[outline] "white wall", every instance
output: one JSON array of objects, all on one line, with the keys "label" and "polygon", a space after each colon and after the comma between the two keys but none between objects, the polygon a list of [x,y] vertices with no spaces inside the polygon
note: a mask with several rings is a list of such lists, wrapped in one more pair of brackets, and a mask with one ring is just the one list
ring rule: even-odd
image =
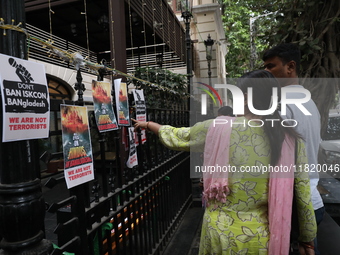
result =
[{"label": "white wall", "polygon": [[[211,75],[212,81],[218,82],[220,84],[226,84],[226,76],[225,57],[228,51],[227,42],[226,43],[225,33],[221,16],[222,15],[220,6],[216,0],[194,0],[194,5],[192,11],[194,17],[191,26],[191,39],[197,41],[195,45],[195,65],[194,88],[195,86],[195,82],[199,79],[208,79],[208,64],[206,58],[206,51],[204,41],[208,39],[209,34],[214,41],[211,65]],[[226,106],[228,104],[225,92],[219,89],[219,93]]]}]

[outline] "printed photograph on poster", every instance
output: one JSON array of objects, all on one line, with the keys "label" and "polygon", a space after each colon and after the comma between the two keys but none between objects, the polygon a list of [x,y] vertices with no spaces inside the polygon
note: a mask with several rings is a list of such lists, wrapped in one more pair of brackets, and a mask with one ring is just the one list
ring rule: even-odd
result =
[{"label": "printed photograph on poster", "polygon": [[134,99],[136,106],[136,120],[141,121],[147,121],[146,112],[146,108],[144,96],[144,91],[142,90],[132,89],[132,94],[133,92]]},{"label": "printed photograph on poster", "polygon": [[99,132],[104,132],[118,129],[117,122],[115,114],[113,110],[111,92],[111,86],[110,82],[98,81],[92,80],[92,92],[93,96],[94,108],[95,117]]},{"label": "printed photograph on poster", "polygon": [[126,164],[128,168],[132,168],[137,165],[138,165],[137,153],[136,149],[135,140],[135,136],[134,127],[130,127],[128,128],[129,134],[129,155],[128,160],[126,163]]},{"label": "printed photograph on poster", "polygon": [[68,105],[61,105],[61,117],[62,135],[64,159],[64,173],[67,186],[68,189],[89,181],[94,180],[94,172],[92,150],[87,111],[87,107]]},{"label": "printed photograph on poster", "polygon": [[6,142],[31,139],[46,138],[49,136],[50,105],[49,95],[44,65],[37,63],[6,55],[0,54],[0,84],[2,100],[3,116],[3,137],[2,142]]},{"label": "printed photograph on poster", "polygon": [[[144,92],[145,91],[141,90],[132,89],[132,93],[134,97],[135,104],[136,110],[136,120],[141,121],[147,121],[146,108],[144,96]],[[146,132],[143,128],[141,131],[141,139],[143,145],[146,141]],[[135,135],[135,140],[137,147],[139,144],[139,140],[136,132]]]},{"label": "printed photograph on poster", "polygon": [[128,99],[127,88],[127,84],[121,82],[121,79],[115,79],[114,81],[115,95],[118,119],[118,125],[124,126],[128,126],[130,125],[129,108]]}]

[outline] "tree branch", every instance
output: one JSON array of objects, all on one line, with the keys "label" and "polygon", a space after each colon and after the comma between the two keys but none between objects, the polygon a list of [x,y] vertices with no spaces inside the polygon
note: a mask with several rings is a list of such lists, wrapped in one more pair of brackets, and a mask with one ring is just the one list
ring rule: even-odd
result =
[{"label": "tree branch", "polygon": [[321,33],[317,38],[320,40],[325,33],[327,32],[330,27],[336,20],[340,14],[340,10],[339,8],[336,14],[326,27],[324,29]]}]

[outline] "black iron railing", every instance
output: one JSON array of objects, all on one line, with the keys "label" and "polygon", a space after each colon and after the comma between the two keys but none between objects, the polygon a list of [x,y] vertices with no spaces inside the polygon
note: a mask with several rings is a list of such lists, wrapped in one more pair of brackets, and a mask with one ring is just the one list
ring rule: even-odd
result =
[{"label": "black iron railing", "polygon": [[[189,167],[189,153],[172,151],[164,147],[153,133],[147,133],[147,142],[137,145],[138,165],[132,169],[125,167],[126,151],[121,142],[128,133],[123,131],[128,127],[122,127],[121,129],[104,133],[97,133],[97,140],[92,140],[92,145],[100,148],[99,159],[95,161],[95,180],[71,189],[69,199],[51,205],[49,211],[57,214],[58,225],[55,232],[58,236],[58,244],[61,248],[54,250],[54,254],[60,254],[64,251],[73,252],[77,255],[132,254],[161,254],[169,241],[183,214],[192,201]],[[147,109],[149,119],[162,124],[169,124],[175,126],[189,126],[189,120],[186,104],[187,100],[176,100],[171,107]],[[106,158],[107,152],[115,154],[115,158]],[[159,100],[165,100],[170,97],[165,93]],[[129,111],[134,117],[134,110],[133,106]],[[136,135],[141,141],[141,132]],[[96,128],[92,126],[91,131],[95,132]],[[113,151],[107,151],[109,147]]]}]

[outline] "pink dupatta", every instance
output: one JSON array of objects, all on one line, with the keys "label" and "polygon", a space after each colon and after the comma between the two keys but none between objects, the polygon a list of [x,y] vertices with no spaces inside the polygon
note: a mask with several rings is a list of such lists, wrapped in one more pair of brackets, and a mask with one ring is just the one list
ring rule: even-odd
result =
[{"label": "pink dupatta", "polygon": [[[269,180],[268,209],[268,215],[270,236],[269,243],[268,254],[287,255],[289,252],[289,248],[291,224],[291,217],[294,183],[294,172],[292,168],[295,163],[295,145],[293,139],[286,137],[282,145],[281,156],[277,166],[287,166],[289,172],[271,172]],[[204,198],[208,204],[215,201],[225,203],[229,193],[228,182],[228,172],[221,169],[229,166],[229,158],[230,136],[232,129],[230,124],[235,118],[233,117],[221,116],[216,118],[209,128],[206,139],[204,153],[204,166],[206,170],[203,175],[204,183]],[[221,170],[213,172],[207,170],[213,166],[217,170]]]}]

